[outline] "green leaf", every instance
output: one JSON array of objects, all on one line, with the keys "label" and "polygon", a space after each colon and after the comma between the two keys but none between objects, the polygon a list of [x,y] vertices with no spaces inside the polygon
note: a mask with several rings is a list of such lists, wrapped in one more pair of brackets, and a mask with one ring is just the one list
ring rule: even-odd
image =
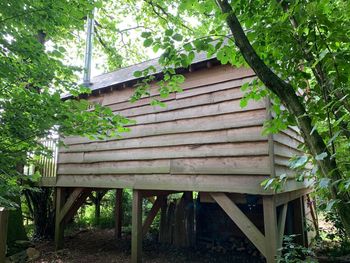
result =
[{"label": "green leaf", "polygon": [[190,43],[186,43],[183,47],[185,51],[189,52],[190,51],[193,49],[192,45]]},{"label": "green leaf", "polygon": [[174,30],[172,29],[169,29],[165,30],[165,35],[168,36],[172,36],[174,32]]},{"label": "green leaf", "polygon": [[152,45],[153,41],[153,39],[149,38],[148,39],[144,39],[146,40],[143,42],[143,44],[145,47],[150,47]]},{"label": "green leaf", "polygon": [[328,178],[322,178],[319,182],[319,186],[321,189],[325,189],[329,187],[331,180]]},{"label": "green leaf", "polygon": [[142,32],[141,35],[142,38],[149,38],[151,36],[151,32]]},{"label": "green leaf", "polygon": [[140,71],[136,71],[133,73],[134,77],[138,77],[137,78],[142,76],[142,72]]},{"label": "green leaf", "polygon": [[293,169],[295,169],[305,166],[305,165],[308,161],[308,157],[304,155],[305,156],[300,156],[296,158],[289,163],[289,167]]},{"label": "green leaf", "polygon": [[330,211],[331,211],[334,205],[340,202],[339,201],[338,199],[333,199],[329,201],[325,209],[325,210],[329,212]]},{"label": "green leaf", "polygon": [[320,161],[327,157],[329,155],[325,152],[319,154],[314,158],[319,161]]},{"label": "green leaf", "polygon": [[183,40],[183,36],[180,34],[177,33],[173,35],[172,38],[177,41],[182,41]]}]

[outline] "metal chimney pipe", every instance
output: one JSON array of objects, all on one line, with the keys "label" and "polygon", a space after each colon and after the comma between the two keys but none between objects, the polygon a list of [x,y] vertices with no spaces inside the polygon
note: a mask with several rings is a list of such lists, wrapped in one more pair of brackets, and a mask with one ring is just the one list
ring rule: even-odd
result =
[{"label": "metal chimney pipe", "polygon": [[93,44],[94,24],[94,10],[92,10],[91,14],[88,15],[87,22],[86,44],[86,46],[84,60],[84,70],[83,83],[86,87],[91,85],[91,71],[92,51]]}]

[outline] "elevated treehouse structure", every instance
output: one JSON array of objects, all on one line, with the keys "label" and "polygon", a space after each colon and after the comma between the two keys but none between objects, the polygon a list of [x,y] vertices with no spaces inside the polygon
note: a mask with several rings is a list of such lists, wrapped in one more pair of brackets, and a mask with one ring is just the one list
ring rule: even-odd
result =
[{"label": "elevated treehouse structure", "polygon": [[[184,92],[172,94],[167,99],[162,99],[166,104],[165,108],[150,105],[151,98],[160,98],[156,82],[152,85],[150,96],[130,104],[129,99],[135,90],[134,86],[138,80],[133,77],[133,72],[154,64],[153,60],[100,76],[94,79],[91,88],[93,93],[87,97],[88,101],[110,107],[113,111],[135,120],[136,125],[130,125],[131,131],[122,135],[122,138],[110,138],[106,140],[91,140],[80,137],[70,137],[63,139],[67,147],[60,147],[58,156],[57,173],[55,179],[43,179],[42,186],[53,186],[57,188],[56,241],[57,248],[62,247],[63,229],[66,224],[93,189],[119,189],[128,188],[133,190],[132,223],[132,262],[141,262],[142,226],[141,205],[142,197],[159,196],[144,226],[143,233],[147,230],[160,207],[160,202],[168,194],[174,192],[199,192],[202,200],[215,201],[227,214],[269,262],[275,262],[276,251],[281,245],[285,227],[288,203],[292,201],[298,203],[290,209],[298,210],[294,214],[302,229],[309,208],[305,206],[304,196],[310,192],[304,183],[292,179],[294,173],[288,167],[288,161],[292,156],[304,154],[296,148],[303,141],[297,129],[292,127],[275,135],[262,136],[263,123],[272,116],[269,111],[270,100],[250,101],[247,107],[241,108],[240,103],[243,93],[239,87],[256,77],[251,69],[220,65],[215,59],[207,59],[199,54],[189,69],[179,69],[187,77],[182,86]],[[247,195],[253,195],[260,199],[263,209],[261,217],[264,221],[263,229],[259,229],[240,209],[237,205]],[[281,175],[286,173],[291,177],[279,194],[262,188],[261,183],[264,179]],[[121,201],[121,189],[116,198]],[[117,214],[117,228],[121,227]],[[302,237],[306,239],[305,231],[301,231]]]}]

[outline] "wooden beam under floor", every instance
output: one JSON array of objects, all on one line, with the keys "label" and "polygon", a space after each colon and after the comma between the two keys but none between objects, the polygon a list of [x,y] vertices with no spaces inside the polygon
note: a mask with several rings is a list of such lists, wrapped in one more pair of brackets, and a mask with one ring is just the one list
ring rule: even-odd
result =
[{"label": "wooden beam under floor", "polygon": [[141,263],[142,261],[142,192],[141,190],[133,189],[132,211],[132,235],[131,256],[131,262],[134,263]]}]

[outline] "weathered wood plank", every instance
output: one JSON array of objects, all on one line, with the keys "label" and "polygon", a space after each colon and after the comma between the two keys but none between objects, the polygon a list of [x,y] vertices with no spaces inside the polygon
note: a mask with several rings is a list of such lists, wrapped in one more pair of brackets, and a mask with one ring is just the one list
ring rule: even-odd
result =
[{"label": "weathered wood plank", "polygon": [[278,249],[282,247],[283,243],[283,240],[285,228],[286,218],[288,206],[288,203],[284,203],[282,209],[278,218],[278,238],[279,236],[278,243]]},{"label": "weathered wood plank", "polygon": [[183,91],[185,92],[176,93],[176,99],[178,99],[196,96],[203,94],[210,93],[216,91],[220,91],[233,88],[239,87],[243,85],[245,83],[250,81],[254,79],[256,77],[247,77],[249,78],[244,78],[238,79],[228,82],[221,82],[215,83],[211,85],[204,85],[199,88]]},{"label": "weathered wood plank", "polygon": [[302,151],[286,146],[277,142],[275,142],[274,145],[274,151],[275,155],[281,156],[284,157],[290,158],[294,156],[300,156],[304,154]]},{"label": "weathered wood plank", "polygon": [[117,150],[97,152],[91,152],[85,153],[83,159],[76,158],[76,155],[83,155],[80,153],[61,153],[60,163],[91,163],[107,161],[143,160],[171,159],[178,158],[210,157],[231,156],[251,156],[268,155],[268,146],[267,142],[256,142],[250,143],[246,143],[234,143],[197,145],[164,147],[144,148],[139,149]]},{"label": "weathered wood plank", "polygon": [[277,251],[279,239],[278,235],[277,220],[276,206],[275,201],[275,197],[273,196],[264,196],[263,199],[263,207],[265,238],[265,255],[267,263],[275,263],[276,261]]},{"label": "weathered wood plank", "polygon": [[[188,108],[151,114],[133,117],[131,118],[136,121],[137,125],[150,124],[164,122],[182,120],[203,117],[211,116],[248,111],[260,109],[264,109],[264,104],[260,101],[248,103],[250,104],[244,108],[240,107],[240,100],[234,100],[232,101],[228,101],[222,102],[215,104],[211,104],[207,105]],[[133,127],[132,125],[128,127]]]},{"label": "weathered wood plank", "polygon": [[60,218],[60,213],[62,208],[64,204],[65,199],[64,192],[64,188],[60,187],[56,187],[56,196],[55,194],[56,202],[56,208],[55,216],[56,214],[55,221],[55,249],[56,251],[63,248],[63,242],[64,234],[65,222],[63,222]]},{"label": "weathered wood plank", "polygon": [[[249,77],[253,76],[255,74],[249,69],[243,69],[232,68],[216,67],[211,69],[204,69],[200,71],[194,72],[190,74],[185,74],[186,80],[181,86],[183,90],[191,89],[196,87],[205,86],[222,82]],[[127,87],[129,88],[120,89],[110,92],[108,96],[104,96],[103,101],[103,105],[109,105],[118,102],[128,101],[130,97],[134,92],[135,88],[131,87]],[[155,96],[159,94],[158,87],[155,83],[151,83],[151,87],[150,92],[151,96]]]},{"label": "weathered wood plank", "polygon": [[237,206],[226,194],[222,193],[210,193],[213,198],[240,229],[248,238],[263,255],[266,255],[265,240],[264,236],[260,231],[249,219]]},{"label": "weathered wood plank", "polygon": [[164,102],[166,103],[165,107],[155,106],[150,105],[150,101],[144,103],[137,107],[132,103],[126,105],[122,104],[114,104],[109,106],[113,111],[125,116],[129,117],[148,114],[153,113],[176,110],[186,108],[204,105],[237,99],[240,99],[244,94],[238,86],[237,88],[232,88],[225,90],[217,91],[209,93],[203,94],[193,97],[179,99],[175,100],[174,98],[169,98]]},{"label": "weathered wood plank", "polygon": [[[213,191],[222,192],[233,192],[245,194],[259,194],[264,195],[274,193],[270,190],[264,190],[260,184],[269,175],[237,175],[233,176],[212,174],[210,175],[185,174],[181,175],[177,175],[165,173],[166,174],[133,174],[127,175],[123,174],[119,175],[113,175],[109,174],[103,175],[73,175],[59,176],[57,182],[57,186],[69,186],[73,185],[81,187],[110,188],[135,188],[147,190],[158,190],[181,191],[202,191],[209,192]],[[295,190],[294,183],[292,188],[288,191]],[[288,189],[289,180],[286,185]]]},{"label": "weathered wood plank", "polygon": [[[258,110],[245,112],[241,112],[230,114],[219,115],[202,118],[197,118],[173,121],[161,123],[153,124],[139,125],[131,127],[131,131],[120,135],[125,138],[145,137],[147,136],[162,135],[183,133],[215,130],[219,130],[235,128],[240,128],[250,126],[255,126],[262,125],[266,117],[265,108],[261,110]],[[102,140],[89,140],[88,138],[71,136],[64,139],[64,143],[68,145],[85,143],[97,141],[104,141]]]},{"label": "weathered wood plank", "polygon": [[58,175],[73,174],[84,174],[88,175],[99,174],[130,174],[141,173],[145,174],[150,173],[170,173],[170,160],[157,160],[155,161],[132,161],[112,162],[108,162],[92,164],[63,164],[59,165],[58,171]]},{"label": "weathered wood plank", "polygon": [[131,161],[105,162],[86,164],[62,164],[59,166],[58,173],[60,175],[84,174],[88,175],[99,174],[133,174],[137,173],[142,174],[162,173],[183,174],[255,174],[269,174],[269,160],[268,156],[261,156],[257,157],[222,157],[198,158],[154,160],[144,161]]},{"label": "weathered wood plank", "polygon": [[302,143],[299,140],[295,139],[294,139],[283,133],[277,133],[279,134],[274,134],[274,141],[279,143],[280,144],[296,149],[298,149],[298,146]]},{"label": "weathered wood plank", "polygon": [[171,168],[170,170],[172,174],[232,174],[270,174],[269,160],[269,156],[261,156],[259,157],[241,157],[231,158],[227,157],[215,158],[204,158],[182,159],[171,159]]},{"label": "weathered wood plank", "polygon": [[60,147],[60,153],[65,152],[83,152],[112,150],[136,148],[157,147],[184,145],[200,145],[204,144],[232,142],[266,141],[267,137],[262,135],[262,126],[257,126],[255,127],[247,127],[234,129],[200,132],[193,132],[185,134],[175,134],[152,136],[141,138],[133,138],[127,139],[127,138],[82,144],[74,144],[67,147]]},{"label": "weathered wood plank", "polygon": [[293,130],[291,129],[287,129],[280,132],[289,136],[289,137],[298,141],[301,143],[305,142],[304,141],[301,135]]},{"label": "weathered wood plank", "polygon": [[69,196],[67,200],[64,204],[60,211],[60,212],[58,216],[59,222],[63,222],[62,221],[68,212],[71,208],[74,203],[79,196],[80,195],[81,195],[84,190],[85,189],[81,188],[77,187],[79,188],[75,188],[71,194]]}]

